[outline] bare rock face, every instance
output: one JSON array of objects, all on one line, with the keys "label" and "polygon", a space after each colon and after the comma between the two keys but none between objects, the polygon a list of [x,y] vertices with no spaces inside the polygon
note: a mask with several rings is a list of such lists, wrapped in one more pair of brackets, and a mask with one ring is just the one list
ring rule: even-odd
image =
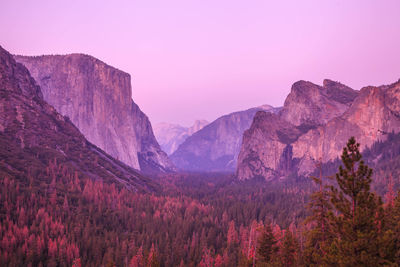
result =
[{"label": "bare rock face", "polygon": [[232,113],[221,117],[206,126],[186,139],[172,155],[171,159],[178,168],[191,171],[234,171],[236,167],[237,159],[240,149],[242,140],[243,132],[249,128],[256,112],[262,110],[268,110],[272,112],[278,112],[280,108],[276,108],[267,105],[243,111]]},{"label": "bare rock face", "polygon": [[15,56],[15,60],[25,65],[40,86],[45,100],[56,108],[61,114],[69,117],[89,141],[93,143],[114,157],[135,168],[145,171],[168,171],[174,168],[167,156],[160,148],[154,136],[151,125],[147,117],[132,100],[130,75],[112,67],[91,56],[79,54],[73,54],[62,56],[41,56],[35,57]]},{"label": "bare rock face", "polygon": [[[280,118],[262,115],[256,116],[250,129],[245,132],[238,163],[237,173],[238,179],[248,179],[254,177],[263,177],[267,179],[284,176],[287,172],[295,172],[301,175],[307,175],[313,171],[317,160],[325,163],[336,159],[340,154],[348,139],[353,135],[361,145],[361,149],[371,146],[374,142],[384,140],[389,132],[400,132],[400,81],[389,86],[373,87],[366,87],[357,92],[339,83],[325,80],[322,87],[308,82],[301,81],[294,84],[291,92],[285,102],[285,106],[279,114]],[[287,142],[280,142],[278,133],[284,131],[288,132],[289,128],[293,138],[286,138]],[[285,121],[286,125],[281,122]]]},{"label": "bare rock face", "polygon": [[357,91],[341,84],[330,80],[325,80],[322,87],[306,81],[300,81],[293,84],[291,92],[286,99],[281,114],[283,119],[297,126],[303,125],[311,127],[324,124],[331,119],[344,113],[357,95]]},{"label": "bare rock face", "polygon": [[196,132],[200,130],[210,123],[205,120],[196,120],[193,126],[189,127],[184,127],[180,125],[167,123],[159,123],[154,126],[154,133],[158,142],[163,150],[169,155],[176,151],[180,144],[181,144],[190,136]]},{"label": "bare rock face", "polygon": [[255,116],[251,128],[245,131],[243,137],[243,145],[238,158],[237,176],[243,179],[249,179],[255,177],[262,177],[268,180],[274,177],[284,175],[286,171],[291,169],[292,148],[291,143],[298,138],[301,133],[294,125],[284,120],[276,114],[258,111]]},{"label": "bare rock face", "polygon": [[188,128],[188,135],[190,136],[194,134],[196,132],[197,132],[203,128],[210,123],[206,120],[196,120],[192,126]]},{"label": "bare rock face", "polygon": [[85,177],[123,186],[132,191],[154,191],[158,186],[152,181],[142,175],[132,168],[110,156],[96,146],[87,141],[83,135],[68,118],[63,116],[44,100],[40,88],[25,67],[15,61],[12,55],[0,46],[0,173],[3,178],[22,179],[34,179],[41,183],[47,184],[53,176],[49,172],[63,172],[63,179],[77,179]]},{"label": "bare rock face", "polygon": [[385,140],[387,134],[391,132],[400,132],[400,121],[398,116],[392,108],[396,109],[397,100],[393,93],[397,89],[395,84],[388,89],[384,89],[380,87],[366,87],[360,90],[359,96],[355,99],[351,107],[341,116],[333,119],[326,124],[315,129],[311,130],[299,138],[293,145],[293,157],[302,159],[299,169],[299,174],[307,174],[313,170],[315,160],[320,160],[324,163],[335,159],[340,156],[343,148],[350,137],[354,136],[361,145],[362,150],[376,142]]}]

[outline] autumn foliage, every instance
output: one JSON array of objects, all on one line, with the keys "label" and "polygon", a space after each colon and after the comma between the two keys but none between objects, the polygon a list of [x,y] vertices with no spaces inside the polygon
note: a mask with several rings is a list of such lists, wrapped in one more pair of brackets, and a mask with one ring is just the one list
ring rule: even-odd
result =
[{"label": "autumn foliage", "polygon": [[[23,177],[2,176],[0,182],[0,266],[321,266],[346,266],[346,256],[353,261],[355,266],[360,263],[372,266],[400,263],[398,258],[400,230],[398,223],[400,216],[400,199],[392,192],[387,193],[388,203],[384,205],[378,196],[370,192],[371,175],[367,166],[362,164],[356,151],[346,151],[345,160],[357,160],[354,164],[349,162],[338,173],[339,185],[331,181],[315,186],[302,182],[302,188],[297,182],[275,185],[256,181],[237,184],[230,175],[179,174],[158,178],[164,189],[161,193],[136,193],[116,184],[91,179],[80,175],[53,159],[49,161],[45,171]],[[305,208],[308,202],[311,206],[308,212]],[[315,190],[315,194],[309,197],[310,190]]]}]

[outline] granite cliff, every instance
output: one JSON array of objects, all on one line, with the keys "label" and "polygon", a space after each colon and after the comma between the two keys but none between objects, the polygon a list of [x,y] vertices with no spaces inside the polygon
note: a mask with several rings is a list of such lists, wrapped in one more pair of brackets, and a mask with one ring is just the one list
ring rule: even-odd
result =
[{"label": "granite cliff", "polygon": [[16,62],[12,56],[0,46],[0,177],[5,178],[13,178],[25,181],[31,179],[30,183],[42,183],[47,184],[59,174],[59,179],[71,179],[78,183],[80,178],[86,177],[95,180],[100,179],[107,183],[115,183],[119,186],[124,186],[130,190],[137,191],[153,191],[157,186],[153,182],[125,164],[115,159],[88,141],[71,122],[68,117],[64,117],[45,101],[40,88],[24,66]]},{"label": "granite cliff", "polygon": [[180,125],[176,124],[164,123],[159,123],[154,126],[154,133],[163,151],[164,151],[169,155],[176,151],[180,144],[181,144],[191,135],[205,127],[209,122],[205,120],[196,120],[191,127],[184,127]]},{"label": "granite cliff", "polygon": [[39,56],[35,57],[15,56],[16,61],[22,63],[30,72],[32,76],[41,87],[44,99],[63,115],[69,117],[88,140],[114,157],[136,169],[148,172],[155,171],[170,171],[175,168],[165,153],[161,149],[154,136],[152,128],[148,118],[132,100],[131,81],[129,74],[114,68],[91,56],[80,54],[70,54],[72,55]]},{"label": "granite cliff", "polygon": [[253,118],[257,111],[263,110],[271,112],[278,112],[280,108],[276,108],[266,105],[263,106],[229,114],[221,117],[212,122],[186,139],[171,156],[172,160],[177,167],[183,170],[194,171],[235,171],[237,159],[241,145],[243,132],[250,127]]},{"label": "granite cliff", "polygon": [[341,115],[347,110],[357,95],[357,91],[354,90],[337,82],[329,80],[324,80],[323,86],[316,85],[307,81],[299,81],[293,84],[290,94],[286,98],[283,109],[281,110],[280,114],[283,119],[297,126],[312,127],[324,124],[333,118]]},{"label": "granite cliff", "polygon": [[390,107],[390,103],[396,103],[399,95],[393,92],[399,87],[399,83],[395,83],[388,88],[368,86],[361,89],[358,96],[354,101],[349,109],[341,116],[334,118],[325,124],[309,131],[293,143],[293,157],[300,159],[298,170],[299,174],[307,174],[314,168],[316,159],[320,160],[324,163],[331,161],[340,156],[342,149],[345,145],[347,140],[350,136],[355,136],[357,141],[361,144],[361,149],[363,150],[378,141],[384,141],[389,133],[393,132],[396,133],[400,131],[400,119],[398,111],[394,106]]},{"label": "granite cliff", "polygon": [[308,175],[314,170],[316,161],[329,162],[340,156],[341,151],[349,137],[355,136],[356,140],[361,143],[363,150],[378,141],[384,141],[389,132],[400,132],[400,95],[399,82],[386,86],[376,87],[370,86],[357,91],[339,83],[325,79],[322,86],[302,81],[296,82],[286,100],[283,108],[277,116],[272,117],[266,114],[257,114],[249,130],[245,132],[237,166],[237,175],[239,179],[249,179],[255,177],[262,177],[268,180],[277,177],[283,177],[293,172],[300,175]]},{"label": "granite cliff", "polygon": [[296,126],[282,119],[279,115],[260,111],[256,113],[250,128],[244,132],[242,148],[238,157],[237,174],[240,179],[247,179],[257,177],[275,177],[285,175],[291,168],[291,161],[287,159],[292,157],[292,150],[290,144],[297,139],[301,132]]}]

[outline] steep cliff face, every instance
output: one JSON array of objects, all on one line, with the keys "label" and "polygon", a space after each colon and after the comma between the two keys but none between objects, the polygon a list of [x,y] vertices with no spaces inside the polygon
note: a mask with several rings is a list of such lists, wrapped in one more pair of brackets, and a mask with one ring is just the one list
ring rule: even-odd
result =
[{"label": "steep cliff face", "polygon": [[63,56],[41,56],[35,57],[15,56],[15,60],[26,66],[41,88],[45,100],[56,108],[61,114],[69,117],[89,141],[93,143],[114,157],[135,168],[145,171],[152,171],[156,170],[165,171],[173,170],[173,166],[166,155],[159,146],[154,136],[151,125],[147,117],[132,100],[130,75],[112,67],[91,56],[79,54],[72,54]]},{"label": "steep cliff face", "polygon": [[114,159],[103,151],[89,142],[84,137],[69,119],[57,112],[55,108],[44,101],[40,88],[24,66],[16,62],[9,53],[0,47],[0,172],[0,176],[18,179],[34,179],[30,182],[48,184],[57,174],[50,175],[50,171],[63,173],[63,179],[78,179],[83,176],[93,179],[101,179],[106,182],[111,182],[122,185],[131,190],[140,191],[152,191],[154,187],[151,181],[123,163]]},{"label": "steep cliff face", "polygon": [[253,118],[257,111],[264,110],[268,110],[272,112],[277,112],[280,110],[267,105],[260,107],[251,109],[244,111],[236,112],[219,118],[191,136],[186,139],[172,155],[171,158],[177,167],[184,170],[197,171],[235,171],[237,160],[241,145],[243,132],[250,127]]},{"label": "steep cliff face", "polygon": [[333,118],[339,116],[345,112],[357,95],[357,91],[341,84],[330,80],[324,80],[322,87],[306,81],[300,81],[293,84],[291,91],[285,101],[281,114],[283,119],[297,126],[303,125],[306,127],[312,127],[324,124]]},{"label": "steep cliff face", "polygon": [[193,135],[196,131],[197,132],[203,128],[210,123],[206,120],[196,120],[192,126],[188,128],[188,130],[187,131],[189,136]]},{"label": "steep cliff face", "polygon": [[[339,83],[325,80],[322,87],[301,81],[294,84],[290,93],[280,114],[280,119],[292,124],[297,130],[297,137],[290,139],[288,143],[278,142],[275,133],[288,127],[276,122],[278,118],[272,118],[268,116],[259,116],[253,123],[249,131],[245,133],[238,164],[237,174],[239,179],[246,179],[261,176],[267,179],[284,175],[289,172],[295,172],[301,175],[306,175],[314,170],[316,161],[328,162],[340,157],[342,149],[349,138],[353,135],[361,144],[363,149],[370,146],[375,142],[386,138],[387,132],[400,132],[400,106],[399,102],[400,90],[399,82],[388,86],[376,87],[366,87],[359,91],[355,91]],[[276,164],[280,161],[285,164]],[[268,171],[264,171],[267,167]]]},{"label": "steep cliff face", "polygon": [[396,86],[392,85],[389,90],[378,87],[366,87],[360,90],[359,96],[355,99],[351,107],[341,116],[333,119],[326,124],[315,129],[311,130],[299,138],[293,145],[293,157],[298,158],[302,160],[299,166],[299,174],[306,174],[312,171],[315,165],[314,161],[317,159],[325,163],[335,159],[340,156],[342,149],[350,137],[354,136],[361,145],[362,150],[370,146],[377,141],[385,140],[388,133],[392,132],[396,133],[400,131],[400,121],[395,111],[390,108],[392,103],[394,110],[398,99],[391,93],[395,91]]},{"label": "steep cliff face", "polygon": [[237,176],[243,179],[247,179],[255,177],[262,177],[268,180],[272,178],[284,175],[287,171],[291,169],[291,165],[292,150],[291,143],[298,138],[301,133],[294,125],[284,120],[276,114],[258,111],[255,116],[252,124],[250,128],[244,132],[243,139],[243,145],[238,158]]},{"label": "steep cliff face", "polygon": [[158,142],[163,150],[169,155],[176,151],[180,144],[181,144],[191,135],[205,127],[209,122],[205,120],[196,120],[193,126],[189,127],[184,127],[176,124],[164,123],[159,123],[154,126],[154,133]]}]

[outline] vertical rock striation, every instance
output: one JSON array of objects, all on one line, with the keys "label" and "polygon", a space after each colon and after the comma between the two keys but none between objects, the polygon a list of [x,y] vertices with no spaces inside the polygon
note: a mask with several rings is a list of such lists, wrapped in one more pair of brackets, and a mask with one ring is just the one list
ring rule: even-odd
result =
[{"label": "vertical rock striation", "polygon": [[250,128],[244,132],[242,148],[238,157],[237,175],[242,179],[249,179],[255,177],[262,177],[267,179],[284,175],[290,168],[291,161],[288,157],[291,159],[292,150],[291,143],[302,133],[292,124],[284,120],[278,115],[261,111],[258,111],[255,116],[252,124]]},{"label": "vertical rock striation", "polygon": [[268,111],[276,114],[280,109],[266,105],[263,106],[229,114],[221,117],[206,126],[186,139],[171,156],[174,163],[180,169],[192,171],[235,171],[237,160],[242,141],[243,132],[249,128],[255,114],[259,111]]},{"label": "vertical rock striation", "polygon": [[324,124],[333,118],[341,115],[347,110],[357,95],[357,91],[341,84],[330,80],[324,80],[323,86],[316,85],[310,82],[304,81],[299,81],[293,84],[290,94],[287,97],[285,101],[284,106],[280,114],[283,119],[297,126],[312,127]]},{"label": "vertical rock striation", "polygon": [[296,82],[286,100],[283,108],[277,116],[259,114],[254,118],[251,128],[244,133],[243,141],[237,167],[237,175],[239,179],[248,179],[260,176],[268,180],[273,178],[280,177],[292,172],[302,175],[307,175],[314,170],[316,161],[329,162],[339,157],[342,149],[349,137],[354,136],[361,144],[363,149],[370,146],[375,142],[384,140],[389,132],[400,132],[400,82],[385,86],[377,87],[370,86],[357,91],[339,83],[324,79],[323,86],[319,86],[309,82],[302,81]]},{"label": "vertical rock striation", "polygon": [[41,183],[47,184],[51,179],[55,179],[57,173],[62,173],[64,181],[71,179],[78,179],[84,177],[124,186],[129,190],[136,191],[155,191],[159,186],[132,168],[110,156],[96,146],[90,143],[70,120],[63,116],[44,100],[41,90],[26,68],[14,60],[13,56],[0,46],[0,173],[2,178],[25,179],[34,179]]},{"label": "vertical rock striation", "polygon": [[63,56],[39,56],[35,57],[13,56],[17,61],[25,65],[40,86],[45,100],[52,105],[62,114],[69,117],[89,141],[93,143],[114,157],[135,168],[145,171],[169,171],[175,169],[165,153],[160,148],[154,136],[151,125],[147,117],[132,100],[130,75],[112,67],[93,57],[81,54],[72,54]]}]

